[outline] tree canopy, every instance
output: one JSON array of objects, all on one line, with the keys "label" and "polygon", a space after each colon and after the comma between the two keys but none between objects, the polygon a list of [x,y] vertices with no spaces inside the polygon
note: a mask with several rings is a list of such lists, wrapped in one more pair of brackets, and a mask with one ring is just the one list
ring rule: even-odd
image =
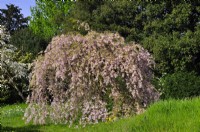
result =
[{"label": "tree canopy", "polygon": [[126,38],[126,41],[134,41],[138,42],[151,52],[154,56],[157,64],[156,71],[159,74],[167,73],[171,73],[175,72],[179,70],[190,71],[194,71],[200,73],[200,66],[199,62],[200,58],[199,41],[198,33],[199,35],[200,11],[200,1],[187,0],[179,1],[170,0],[166,1],[160,0],[162,1],[155,0],[149,1],[145,0],[133,0],[129,1],[86,1],[77,1],[71,14],[74,18],[80,21],[88,23],[91,29],[101,32],[107,30],[115,32],[119,32],[122,36]]},{"label": "tree canopy", "polygon": [[27,53],[31,53],[33,58],[37,57],[37,54],[42,51],[44,51],[48,43],[40,36],[36,34],[29,28],[26,28],[19,30],[14,33],[11,37],[10,39],[10,43],[18,48],[23,54],[24,56]]},{"label": "tree canopy", "polygon": [[12,34],[13,34],[13,32],[17,30],[28,26],[28,19],[29,21],[28,17],[24,18],[20,11],[22,10],[19,7],[12,4],[9,5],[6,5],[7,9],[0,9],[0,25],[4,25],[7,30]]},{"label": "tree canopy", "polygon": [[73,2],[72,1],[64,0],[37,0],[36,2],[36,6],[31,9],[31,14],[30,27],[34,32],[42,37],[47,40],[51,39],[51,38],[61,32],[63,28],[64,22],[67,17]]}]

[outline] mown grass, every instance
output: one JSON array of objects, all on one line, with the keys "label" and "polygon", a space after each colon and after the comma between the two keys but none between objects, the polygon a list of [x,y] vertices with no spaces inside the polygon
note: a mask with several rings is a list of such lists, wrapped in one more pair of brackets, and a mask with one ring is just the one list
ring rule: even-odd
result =
[{"label": "mown grass", "polygon": [[200,131],[200,98],[193,98],[195,99],[183,100],[172,100],[160,101],[150,106],[147,111],[140,115],[133,117],[122,119],[116,120],[118,121],[112,122],[101,123],[94,125],[89,125],[83,128],[79,126],[78,128],[70,128],[66,125],[41,125],[25,124],[24,120],[22,120],[24,110],[27,106],[24,104],[20,104],[5,106],[0,108],[1,116],[2,131],[31,132],[31,131],[35,132],[39,131],[46,132],[68,132],[74,131],[89,132],[135,132],[133,131],[140,132],[161,132],[165,131],[169,132],[170,131],[193,132]]}]

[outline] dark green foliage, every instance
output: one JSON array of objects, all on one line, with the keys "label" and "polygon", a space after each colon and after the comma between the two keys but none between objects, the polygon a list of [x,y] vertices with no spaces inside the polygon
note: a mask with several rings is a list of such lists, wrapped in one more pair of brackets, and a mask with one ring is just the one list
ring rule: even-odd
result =
[{"label": "dark green foliage", "polygon": [[142,10],[138,9],[137,9],[140,2],[134,1],[135,2],[125,1],[114,1],[116,2],[110,1],[100,1],[102,2],[96,1],[86,1],[88,2],[82,1],[77,1],[76,4],[75,8],[72,14],[77,20],[83,21],[89,23],[89,24],[93,30],[100,31],[110,30],[111,31],[116,31],[120,33],[123,37],[133,36],[135,41],[138,40],[137,30],[139,30],[135,28],[140,28],[142,23],[137,22],[136,17],[136,15]]},{"label": "dark green foliage", "polygon": [[171,73],[175,72],[179,70],[186,71],[191,71],[195,70],[196,72],[200,73],[200,67],[199,62],[200,58],[199,37],[200,5],[200,1],[185,0],[181,1],[172,1],[174,0],[165,1],[161,0],[161,1],[156,0],[152,1],[143,0],[121,1],[100,1],[95,0],[91,1],[77,1],[75,6],[71,14],[72,17],[77,20],[88,23],[91,29],[91,30],[102,31],[109,30],[114,32],[118,32],[129,41],[135,41],[140,43],[154,55],[157,64],[156,68],[156,72],[160,75],[164,73]]},{"label": "dark green foliage", "polygon": [[[19,102],[21,102],[26,101],[22,99],[18,94],[17,90],[15,90],[15,88],[11,86],[9,87],[1,87],[0,96],[0,103],[5,104],[11,104]],[[25,83],[23,82],[17,82],[20,83]],[[27,81],[26,83],[28,83]],[[20,90],[22,90],[21,88]],[[24,94],[25,96],[25,93]]]},{"label": "dark green foliage", "polygon": [[193,72],[187,73],[189,72],[177,72],[175,73],[166,75],[159,80],[161,81],[159,81],[162,93],[162,95],[161,97],[166,99],[171,98],[180,99],[184,98],[188,98],[198,96],[200,95],[200,77],[199,77]]},{"label": "dark green foliage", "polygon": [[[45,50],[46,46],[47,46],[47,42],[38,35],[35,35],[32,30],[30,30],[29,28],[25,28],[15,32],[11,37],[10,43],[15,46],[20,50],[22,51],[18,54],[22,53],[20,54],[24,55],[28,55],[28,53],[30,53],[32,54],[32,58],[30,58],[31,60],[41,51]],[[31,57],[30,54],[29,55],[29,57]]]},{"label": "dark green foliage", "polygon": [[12,4],[9,5],[6,5],[7,9],[0,9],[0,25],[5,25],[6,29],[12,34],[17,30],[22,28],[27,27],[28,23],[28,17],[24,18],[20,11],[22,10],[19,7]]},{"label": "dark green foliage", "polygon": [[173,73],[177,71],[194,71],[198,73],[200,73],[200,55],[199,32],[200,32],[199,28],[196,28],[194,32],[193,32],[189,30],[181,34],[177,32],[173,32],[172,34],[161,35],[157,34],[153,34],[152,36],[145,38],[143,42],[144,42],[145,47],[149,49],[150,52],[152,52],[155,58],[156,63],[157,63],[156,67],[156,71],[160,73]]},{"label": "dark green foliage", "polygon": [[[176,98],[181,98],[195,96],[199,95],[198,89],[199,79],[198,75],[200,75],[200,12],[200,1],[185,0],[179,1],[170,0],[166,1],[162,0],[143,0],[121,1],[100,1],[95,0],[91,1],[77,1],[74,8],[71,13],[71,16],[75,19],[89,24],[91,30],[95,30],[101,32],[107,30],[120,33],[128,41],[135,41],[141,44],[153,54],[156,63],[155,72],[156,77],[160,78],[163,75],[167,73],[166,77],[161,79],[166,81],[166,85],[164,85],[162,91],[164,92],[163,97],[167,98],[171,97]],[[180,78],[182,74],[184,78]],[[184,79],[188,80],[184,83]],[[177,87],[180,91],[176,91]],[[191,72],[195,72],[197,75]]]}]

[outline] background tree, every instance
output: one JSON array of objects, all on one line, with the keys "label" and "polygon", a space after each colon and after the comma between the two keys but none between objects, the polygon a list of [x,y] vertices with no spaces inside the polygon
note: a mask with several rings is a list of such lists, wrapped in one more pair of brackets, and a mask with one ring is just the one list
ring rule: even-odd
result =
[{"label": "background tree", "polygon": [[[119,32],[127,41],[134,41],[138,42],[146,48],[149,52],[153,54],[156,64],[155,72],[157,77],[159,78],[166,74],[172,75],[177,73],[178,76],[180,72],[187,73],[189,74],[180,74],[185,76],[197,73],[198,77],[200,74],[200,43],[199,39],[200,31],[200,1],[186,0],[178,1],[170,0],[166,1],[162,0],[133,0],[131,1],[100,1],[102,2],[94,1],[79,1],[75,2],[75,5],[71,12],[71,17],[82,22],[88,23],[91,29],[101,32],[107,30],[115,32]],[[171,80],[174,84],[177,81]],[[194,88],[198,89],[195,84]],[[170,79],[176,79],[175,77]],[[169,78],[166,80],[169,81]]]},{"label": "background tree", "polygon": [[46,40],[49,40],[54,36],[62,31],[65,19],[68,17],[68,14],[73,3],[72,1],[64,0],[37,0],[36,2],[36,6],[31,9],[31,15],[30,28],[38,35],[39,35]]},{"label": "background tree", "polygon": [[76,19],[80,21],[88,23],[92,30],[101,31],[109,30],[112,31],[119,32],[122,36],[126,38],[131,36],[134,37],[129,39],[136,41],[139,41],[139,37],[142,32],[140,32],[142,29],[142,17],[140,17],[140,13],[142,12],[142,4],[141,0],[137,1],[136,0],[134,1],[114,1],[116,2],[110,1],[100,1],[102,2],[96,1],[86,1],[88,2],[82,1],[77,1],[75,4],[74,9],[72,9],[71,15]]},{"label": "background tree", "polygon": [[9,5],[6,5],[7,9],[0,9],[0,25],[5,25],[5,27],[11,34],[12,35],[14,31],[15,31],[22,28],[27,27],[28,23],[28,17],[24,18],[20,11],[22,10],[19,7],[12,4]]},{"label": "background tree", "polygon": [[167,73],[172,73],[178,70],[195,71],[199,73],[199,49],[199,43],[197,35],[199,32],[200,1],[190,1],[192,0],[184,1],[178,1],[176,2],[172,0],[166,1],[154,1],[134,0],[132,1],[101,1],[103,2],[91,1],[86,2],[84,1],[77,1],[71,14],[75,19],[88,23],[92,30],[101,31],[109,30],[111,31],[118,32],[129,41],[135,41],[140,43],[151,52],[154,56],[156,60],[157,65],[156,70],[158,74]]},{"label": "background tree", "polygon": [[17,31],[12,35],[10,39],[10,43],[18,48],[23,56],[29,54],[30,60],[27,60],[30,64],[31,60],[32,60],[37,56],[40,51],[44,51],[47,45],[47,42],[42,38],[38,35],[37,35],[34,33],[33,32],[30,28],[24,28],[22,29],[21,29]]}]

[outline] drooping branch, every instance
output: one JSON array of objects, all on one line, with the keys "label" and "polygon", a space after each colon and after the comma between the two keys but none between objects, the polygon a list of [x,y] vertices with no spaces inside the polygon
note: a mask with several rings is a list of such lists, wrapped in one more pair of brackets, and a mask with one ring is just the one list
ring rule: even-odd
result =
[{"label": "drooping branch", "polygon": [[139,45],[134,43],[126,44],[123,38],[117,34],[109,33],[102,33],[90,32],[87,36],[75,35],[64,35],[53,38],[52,42],[48,46],[43,55],[39,56],[35,62],[30,83],[32,93],[28,100],[29,106],[26,111],[25,116],[28,122],[34,118],[34,123],[45,124],[48,117],[53,123],[73,123],[78,121],[80,124],[91,123],[96,123],[100,121],[106,121],[107,118],[111,116],[119,116],[117,117],[128,116],[137,113],[141,113],[149,104],[155,101],[159,98],[159,95],[150,82],[153,76],[151,69],[154,65],[153,59],[149,53]]}]

